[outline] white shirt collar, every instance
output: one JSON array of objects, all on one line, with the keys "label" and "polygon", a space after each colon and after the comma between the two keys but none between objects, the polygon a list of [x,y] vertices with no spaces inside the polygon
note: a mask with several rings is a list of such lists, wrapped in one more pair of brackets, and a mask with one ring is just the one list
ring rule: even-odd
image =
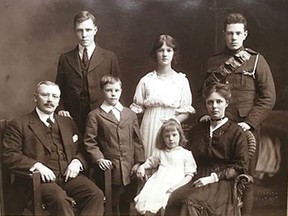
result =
[{"label": "white shirt collar", "polygon": [[[87,48],[88,58],[90,59],[93,53],[96,46],[95,42],[91,42],[93,43],[89,46],[85,48]],[[83,54],[85,46],[84,48],[82,45],[78,44],[79,50],[79,54],[82,60],[82,58]]]},{"label": "white shirt collar", "polygon": [[47,122],[47,119],[50,118],[52,122],[55,122],[54,113],[53,113],[49,115],[43,112],[37,107],[36,108],[36,112],[38,115],[41,121],[47,126],[50,124]]},{"label": "white shirt collar", "polygon": [[123,105],[119,102],[114,106],[113,106],[109,104],[105,101],[104,101],[101,106],[100,106],[102,110],[103,110],[107,113],[109,113],[114,107],[117,111],[122,112],[123,108]]}]

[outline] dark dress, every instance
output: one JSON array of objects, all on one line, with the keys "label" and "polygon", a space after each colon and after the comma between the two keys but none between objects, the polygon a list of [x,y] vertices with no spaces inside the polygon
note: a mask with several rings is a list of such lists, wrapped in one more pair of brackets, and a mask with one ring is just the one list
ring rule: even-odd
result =
[{"label": "dark dress", "polygon": [[[168,202],[165,212],[166,216],[174,215],[205,216],[230,216],[237,215],[234,206],[236,204],[236,200],[233,194],[233,186],[235,177],[239,174],[243,173],[247,173],[248,159],[247,141],[243,131],[239,126],[232,121],[228,120],[229,121],[213,132],[212,139],[210,136],[210,122],[202,122],[193,127],[189,134],[188,138],[189,142],[187,148],[192,151],[198,167],[197,174],[191,182],[173,192]],[[193,182],[199,178],[209,176],[212,172],[216,173],[219,179],[218,183],[214,183],[201,187],[194,187]]]}]

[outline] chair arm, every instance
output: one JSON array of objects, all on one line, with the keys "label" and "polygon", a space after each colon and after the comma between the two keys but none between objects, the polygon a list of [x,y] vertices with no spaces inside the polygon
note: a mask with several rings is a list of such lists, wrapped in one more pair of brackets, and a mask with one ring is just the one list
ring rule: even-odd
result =
[{"label": "chair arm", "polygon": [[[14,175],[27,178],[31,178],[32,180],[33,176],[34,173],[29,171],[17,170],[11,170],[10,173],[14,174]],[[37,175],[36,172],[35,173]]]},{"label": "chair arm", "polygon": [[236,200],[237,206],[240,207],[241,207],[243,203],[242,202],[242,198],[245,190],[248,183],[253,183],[253,177],[249,175],[245,174],[241,174],[237,176],[234,181],[234,189],[233,194],[234,192],[234,197]]},{"label": "chair arm", "polygon": [[111,170],[108,170],[104,172],[105,184],[105,192],[104,190],[105,196],[105,215],[112,215],[112,185]]},{"label": "chair arm", "polygon": [[29,172],[31,171],[15,170],[11,170],[10,172],[16,176],[20,176],[19,177],[31,179],[32,183],[33,191],[32,205],[34,212],[35,215],[41,215],[43,211],[43,209],[41,199],[41,188],[40,190],[41,178],[40,173],[39,171]]}]

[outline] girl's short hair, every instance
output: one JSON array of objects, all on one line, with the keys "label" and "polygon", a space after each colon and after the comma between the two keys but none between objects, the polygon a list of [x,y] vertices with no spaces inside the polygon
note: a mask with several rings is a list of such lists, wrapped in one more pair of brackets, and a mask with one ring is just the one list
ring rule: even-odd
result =
[{"label": "girl's short hair", "polygon": [[181,126],[178,121],[172,118],[166,120],[162,125],[159,130],[157,134],[156,143],[156,148],[161,149],[166,149],[167,147],[164,141],[164,140],[163,136],[165,132],[173,131],[176,129],[179,133],[180,138],[179,145],[181,146],[185,146],[187,142],[187,140],[185,136],[184,132]]},{"label": "girl's short hair", "polygon": [[209,97],[211,94],[215,92],[219,94],[228,101],[230,100],[231,96],[231,88],[229,84],[224,83],[214,82],[214,83],[207,86],[203,89],[202,95],[205,99]]},{"label": "girl's short hair", "polygon": [[166,45],[172,48],[173,48],[174,54],[173,59],[173,63],[177,64],[179,52],[179,48],[177,43],[175,39],[171,36],[167,34],[161,34],[155,39],[154,44],[150,53],[150,57],[154,60],[157,61],[157,55],[156,57],[157,50],[161,48],[162,47],[165,42],[166,44]]},{"label": "girl's short hair", "polygon": [[109,75],[105,75],[101,78],[100,85],[101,90],[103,90],[104,86],[108,84],[113,84],[117,82],[119,82],[120,86],[121,87],[122,87],[122,83],[119,77],[118,77],[108,74]]}]

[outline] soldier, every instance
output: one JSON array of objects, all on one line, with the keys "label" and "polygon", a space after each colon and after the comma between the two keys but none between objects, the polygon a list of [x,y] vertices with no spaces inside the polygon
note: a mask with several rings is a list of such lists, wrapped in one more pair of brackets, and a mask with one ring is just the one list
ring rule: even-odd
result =
[{"label": "soldier", "polygon": [[[259,129],[261,123],[272,109],[275,103],[276,97],[274,82],[270,68],[264,57],[260,53],[248,48],[244,48],[243,44],[248,35],[247,24],[246,18],[242,14],[236,13],[232,13],[227,16],[224,22],[224,38],[226,45],[225,50],[221,53],[214,56],[208,59],[205,69],[206,74],[205,76],[204,87],[214,82],[229,83],[231,86],[232,97],[226,111],[226,115],[229,119],[238,123],[238,124],[244,131],[251,130],[257,141],[256,153],[254,158],[250,162],[250,172],[252,175],[255,170],[258,154],[257,148],[259,143]],[[253,202],[253,196],[252,185],[249,186],[244,197],[244,206],[242,210],[242,215],[250,215],[251,213]],[[200,109],[199,113],[206,109]],[[203,119],[204,115],[200,120]]]}]

